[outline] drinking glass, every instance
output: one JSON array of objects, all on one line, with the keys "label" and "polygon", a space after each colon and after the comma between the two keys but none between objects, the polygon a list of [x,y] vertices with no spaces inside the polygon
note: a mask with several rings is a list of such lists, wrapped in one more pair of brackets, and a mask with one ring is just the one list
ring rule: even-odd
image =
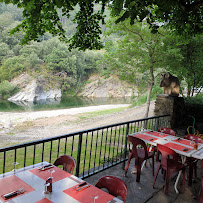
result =
[{"label": "drinking glass", "polygon": [[16,165],[20,164],[17,162],[13,162],[12,164],[14,167],[12,171],[15,173],[17,171],[16,166]]},{"label": "drinking glass", "polygon": [[49,170],[50,174],[51,179],[52,177],[52,183],[53,181],[53,173],[56,171],[53,169],[51,169]]},{"label": "drinking glass", "polygon": [[93,197],[93,203],[97,202],[96,201],[96,199],[100,198],[97,196],[91,196],[92,199]]},{"label": "drinking glass", "polygon": [[190,145],[194,146],[195,142],[195,139],[191,139],[190,144]]},{"label": "drinking glass", "polygon": [[159,132],[162,132],[160,134],[162,138],[162,136],[164,131],[163,129]]}]

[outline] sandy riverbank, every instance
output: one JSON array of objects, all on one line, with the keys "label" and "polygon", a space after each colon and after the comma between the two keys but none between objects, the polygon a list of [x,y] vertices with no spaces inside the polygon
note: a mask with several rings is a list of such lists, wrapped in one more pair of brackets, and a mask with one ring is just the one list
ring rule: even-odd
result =
[{"label": "sandy riverbank", "polygon": [[[146,109],[146,105],[138,106],[139,107],[128,108],[129,105],[122,104],[120,105],[106,105],[87,107],[76,108],[59,110],[45,111],[36,112],[18,113],[0,113],[0,120],[4,122],[9,121],[11,127],[1,128],[0,133],[0,138],[1,142],[0,147],[13,144],[19,143],[51,137],[69,133],[93,128],[112,124],[134,120],[143,118]],[[121,107],[126,107],[123,111],[111,114],[108,114],[91,117],[88,116],[88,112],[90,112],[108,109],[117,108]],[[154,116],[154,102],[151,102],[149,116]]]},{"label": "sandy riverbank", "polygon": [[93,106],[74,108],[66,109],[54,110],[44,111],[24,112],[19,113],[7,112],[0,112],[0,126],[4,128],[8,128],[24,122],[27,121],[32,121],[37,119],[54,117],[66,115],[75,115],[80,113],[84,113],[102,110],[112,109],[116,108],[125,107],[129,107],[129,104],[116,104],[114,105],[105,105]]}]

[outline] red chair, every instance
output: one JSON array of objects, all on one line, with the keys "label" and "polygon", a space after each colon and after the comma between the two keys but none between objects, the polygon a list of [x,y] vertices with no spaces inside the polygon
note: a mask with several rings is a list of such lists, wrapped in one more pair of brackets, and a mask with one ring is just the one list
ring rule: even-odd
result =
[{"label": "red chair", "polygon": [[179,161],[178,154],[173,150],[163,145],[157,144],[157,153],[160,153],[161,157],[161,160],[157,160],[157,170],[154,178],[153,185],[153,189],[154,187],[158,173],[160,169],[163,169],[166,175],[165,176],[165,184],[164,191],[166,195],[168,192],[169,185],[171,178],[171,177],[173,174],[182,170],[183,174],[183,190],[185,187],[185,165],[180,162]]},{"label": "red chair", "polygon": [[109,194],[110,194],[116,197],[118,196],[122,196],[121,197],[124,202],[126,201],[127,193],[127,187],[124,181],[116,177],[112,176],[104,176],[102,177],[98,180],[98,181],[95,186],[101,189],[102,188],[104,188],[108,190]]},{"label": "red chair", "polygon": [[128,161],[126,167],[125,172],[125,176],[126,176],[129,166],[130,162],[132,158],[135,158],[135,167],[137,170],[137,176],[136,181],[139,182],[140,182],[141,167],[144,160],[152,159],[152,172],[154,176],[154,152],[149,152],[147,149],[147,147],[144,141],[138,138],[132,136],[128,136],[128,140],[133,144],[132,150],[129,151]]},{"label": "red chair", "polygon": [[201,160],[201,192],[200,199],[200,203],[203,203],[203,160]]},{"label": "red chair", "polygon": [[[196,178],[197,176],[197,165],[198,159],[196,159],[192,157],[187,157],[186,162],[189,167],[189,180],[188,185],[191,186],[192,186],[193,170],[194,168],[195,176]],[[193,135],[187,134],[189,135],[185,135],[184,138],[185,139],[186,139],[199,143],[203,143],[202,139],[194,135]]]},{"label": "red chair", "polygon": [[174,136],[175,136],[175,131],[173,129],[165,127],[158,129],[158,132],[160,132]]},{"label": "red chair", "polygon": [[68,155],[63,155],[59,157],[58,157],[54,163],[55,167],[56,166],[62,165],[63,166],[63,170],[64,170],[70,173],[73,173],[75,166],[76,165],[75,162],[74,158]]}]

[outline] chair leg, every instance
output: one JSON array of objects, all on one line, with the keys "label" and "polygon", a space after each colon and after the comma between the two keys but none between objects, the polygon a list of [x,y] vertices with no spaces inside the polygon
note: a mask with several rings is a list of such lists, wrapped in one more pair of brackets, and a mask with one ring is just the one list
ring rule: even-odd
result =
[{"label": "chair leg", "polygon": [[161,165],[158,161],[157,166],[157,168],[155,176],[154,175],[153,185],[152,185],[154,189],[154,187],[155,183],[160,169]]},{"label": "chair leg", "polygon": [[163,179],[164,181],[166,178],[166,170],[162,169]]},{"label": "chair leg", "polygon": [[197,178],[197,162],[195,162],[194,165],[194,170],[195,178]]},{"label": "chair leg", "polygon": [[137,167],[137,173],[136,182],[140,182],[141,168],[142,163],[140,166],[140,163]]},{"label": "chair leg", "polygon": [[128,167],[129,169],[130,162],[133,157],[131,152],[129,152],[128,160],[125,171],[125,176],[127,175]]},{"label": "chair leg", "polygon": [[130,160],[128,160],[128,162],[126,166],[125,173],[125,177],[127,175],[128,167],[129,169]]},{"label": "chair leg", "polygon": [[167,169],[166,171],[166,178],[165,182],[164,193],[167,194],[168,194],[168,190],[170,182],[170,173]]},{"label": "chair leg", "polygon": [[191,186],[192,186],[193,170],[193,165],[191,162],[189,165],[189,178],[188,185]]},{"label": "chair leg", "polygon": [[186,172],[184,167],[182,170],[183,176],[182,189],[183,190],[185,190],[185,182]]},{"label": "chair leg", "polygon": [[202,185],[200,196],[200,203],[203,203],[203,182]]},{"label": "chair leg", "polygon": [[154,177],[154,157],[152,157],[152,171],[153,169],[152,173]]}]

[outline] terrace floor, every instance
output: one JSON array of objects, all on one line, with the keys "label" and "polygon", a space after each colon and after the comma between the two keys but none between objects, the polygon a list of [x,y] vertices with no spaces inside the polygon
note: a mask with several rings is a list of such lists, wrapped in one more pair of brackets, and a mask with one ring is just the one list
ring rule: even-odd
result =
[{"label": "terrace floor", "polygon": [[[201,163],[199,160],[197,167],[197,178],[194,177],[192,187],[189,187],[187,177],[186,178],[185,191],[182,191],[182,174],[178,184],[179,195],[175,191],[174,186],[177,176],[177,175],[173,177],[169,188],[168,195],[165,195],[163,188],[165,184],[160,171],[155,184],[155,189],[153,189],[152,184],[153,182],[152,167],[149,161],[147,162],[147,166],[143,168],[141,175],[140,183],[136,182],[136,174],[132,174],[131,172],[134,171],[134,159],[132,159],[128,172],[127,177],[124,176],[125,171],[122,168],[122,164],[119,164],[111,168],[105,170],[97,174],[85,179],[88,183],[95,185],[97,180],[103,176],[110,175],[115,176],[121,179],[126,183],[128,191],[126,203],[136,203],[134,202],[143,203],[158,203],[156,202],[165,203],[199,203],[200,199],[199,194],[201,187],[200,182],[201,184],[201,170],[200,172],[201,167]],[[183,129],[175,132],[178,137],[183,137],[184,133]],[[155,172],[156,170],[156,161],[155,163]],[[187,169],[186,174],[188,174],[188,167]],[[194,198],[195,195],[198,198]]]},{"label": "terrace floor", "polygon": [[[157,178],[154,190],[152,186],[153,181],[152,168],[148,160],[147,167],[144,167],[141,174],[141,179],[140,183],[136,182],[136,174],[130,174],[134,170],[133,163],[133,158],[131,164],[128,171],[127,177],[124,176],[124,171],[122,168],[122,164],[119,164],[111,168],[104,170],[104,171],[85,179],[88,183],[95,185],[98,179],[103,176],[110,175],[115,176],[121,179],[126,183],[128,191],[126,203],[132,203],[136,202],[141,203],[147,202],[148,203],[155,203],[159,202],[164,203],[195,203],[199,202],[199,196],[195,200],[192,195],[198,195],[201,187],[200,184],[200,163],[198,163],[197,176],[193,181],[192,187],[189,187],[186,179],[185,190],[186,191],[182,191],[182,175],[178,185],[178,190],[181,192],[177,195],[174,189],[174,184],[177,176],[174,176],[170,184],[168,195],[165,195],[163,191],[164,181],[162,178],[161,171]],[[187,173],[188,175],[188,170]]]}]

